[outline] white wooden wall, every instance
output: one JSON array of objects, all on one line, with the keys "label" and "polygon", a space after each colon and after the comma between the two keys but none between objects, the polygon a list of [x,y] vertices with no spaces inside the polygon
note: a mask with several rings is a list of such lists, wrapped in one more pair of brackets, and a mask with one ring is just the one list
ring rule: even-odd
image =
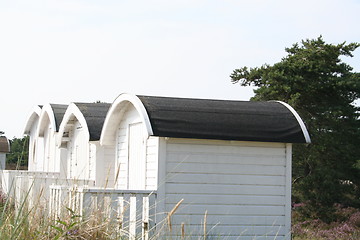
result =
[{"label": "white wooden wall", "polygon": [[35,155],[34,162],[34,171],[44,171],[44,157],[45,159],[44,152],[44,137],[36,137],[35,143],[36,145]]},{"label": "white wooden wall", "polygon": [[227,237],[225,239],[290,239],[290,211],[291,146],[279,143],[262,143],[242,142],[171,139],[167,141],[166,148],[165,211],[169,212],[181,199],[185,199],[172,218],[172,231],[175,236],[181,234],[181,223],[185,224],[184,232],[196,238],[196,235],[203,236],[204,232],[204,216],[207,211],[207,235]]},{"label": "white wooden wall", "polygon": [[102,187],[107,186],[105,187],[113,188],[115,184],[115,147],[113,146],[101,146],[102,152],[100,157],[98,153],[97,159],[97,163],[96,172],[97,176],[96,181],[96,185]]},{"label": "white wooden wall", "polygon": [[114,188],[114,175],[115,169],[114,171],[115,161],[115,154],[114,147],[108,146],[101,146],[99,141],[92,141],[90,144],[90,152],[89,152],[91,164],[95,165],[90,167],[90,179],[95,179],[95,186],[102,188]]},{"label": "white wooden wall", "polygon": [[35,137],[39,119],[37,117],[37,119],[32,125],[29,135],[29,149],[28,170],[30,171],[34,171],[37,169],[36,162],[37,164],[36,157],[36,153],[37,149],[36,142],[36,137]]},{"label": "white wooden wall", "polygon": [[95,167],[94,158],[90,158],[89,154],[90,150],[89,144],[86,133],[84,129],[78,121],[75,121],[72,129],[69,133],[70,137],[70,140],[68,144],[68,174],[69,178],[73,179],[90,180],[95,180],[94,174],[95,170],[94,169]]},{"label": "white wooden wall", "polygon": [[141,190],[155,190],[157,186],[157,171],[158,137],[148,137],[146,134],[145,127],[137,111],[132,105],[129,105],[118,127],[116,145],[116,163],[115,174],[116,188],[120,189]]},{"label": "white wooden wall", "polygon": [[44,152],[43,171],[48,172],[58,172],[60,171],[59,167],[60,163],[58,158],[59,158],[60,151],[61,150],[57,149],[55,141],[56,141],[56,133],[52,127],[51,123],[49,121],[44,132],[44,142],[43,140],[44,148]]}]

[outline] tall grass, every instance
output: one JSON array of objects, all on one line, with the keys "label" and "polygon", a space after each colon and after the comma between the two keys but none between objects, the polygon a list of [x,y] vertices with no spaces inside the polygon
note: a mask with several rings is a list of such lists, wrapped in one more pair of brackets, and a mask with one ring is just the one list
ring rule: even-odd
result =
[{"label": "tall grass", "polygon": [[[106,218],[101,210],[97,212],[92,212],[90,216],[84,218],[80,215],[78,215],[76,210],[65,207],[62,215],[56,219],[51,218],[45,211],[38,211],[39,204],[34,205],[31,209],[27,209],[26,198],[19,208],[15,209],[15,204],[2,196],[0,200],[0,239],[7,239],[11,240],[20,239],[40,240],[75,239],[123,240],[129,239],[129,235],[128,228],[123,228],[117,219]],[[151,235],[147,237],[149,240],[164,239],[186,239],[184,226],[183,231],[180,237],[172,236],[173,230],[171,227],[171,218],[183,201],[179,201],[167,215],[163,222],[158,225],[158,230],[150,229]],[[138,240],[144,237],[140,234],[130,239]],[[198,239],[206,239],[205,235]],[[136,224],[141,226],[141,222]],[[203,229],[206,229],[205,224]]]}]

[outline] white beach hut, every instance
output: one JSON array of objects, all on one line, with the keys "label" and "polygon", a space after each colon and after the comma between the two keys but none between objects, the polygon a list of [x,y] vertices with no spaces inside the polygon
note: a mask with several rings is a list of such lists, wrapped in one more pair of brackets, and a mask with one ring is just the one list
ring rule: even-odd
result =
[{"label": "white beach hut", "polygon": [[[61,149],[66,149],[67,154],[66,158],[67,166],[66,178],[74,180],[88,182],[88,184],[100,187],[110,187],[113,182],[114,172],[113,161],[111,157],[105,158],[102,156],[106,155],[106,148],[105,150],[100,146],[99,142],[101,130],[108,110],[111,104],[106,103],[71,103],[66,110],[63,120],[61,124],[57,141],[57,146]],[[107,158],[111,162],[105,162]]]},{"label": "white beach hut", "polygon": [[28,170],[31,171],[36,171],[37,169],[36,162],[36,150],[37,146],[36,145],[36,139],[37,129],[39,124],[39,120],[42,109],[42,106],[37,105],[32,109],[26,122],[25,128],[23,133],[29,137],[29,145],[28,166]]},{"label": "white beach hut", "polygon": [[[116,170],[115,187],[124,191],[139,190],[153,190],[152,195],[156,194],[156,205],[155,216],[151,218],[157,225],[177,203],[182,202],[175,214],[171,217],[172,235],[184,234],[196,238],[205,234],[210,238],[243,239],[290,239],[291,215],[291,167],[292,143],[310,143],[310,137],[299,115],[287,104],[280,102],[254,102],[138,96],[122,93],[114,102],[108,112],[101,135],[100,143],[114,152]],[[204,231],[204,220],[207,224]]]},{"label": "white beach hut", "polygon": [[35,138],[37,140],[36,144],[37,144],[35,152],[37,156],[32,158],[36,161],[29,162],[29,167],[33,165],[37,167],[32,167],[33,171],[61,173],[61,177],[66,176],[63,174],[66,170],[66,152],[62,149],[56,148],[55,142],[58,134],[59,128],[63,118],[68,105],[56,104],[47,104],[42,107],[41,115],[40,115]]},{"label": "white beach hut", "polygon": [[1,171],[5,170],[6,162],[6,153],[7,155],[10,151],[10,144],[8,139],[4,136],[0,136],[0,171]]}]

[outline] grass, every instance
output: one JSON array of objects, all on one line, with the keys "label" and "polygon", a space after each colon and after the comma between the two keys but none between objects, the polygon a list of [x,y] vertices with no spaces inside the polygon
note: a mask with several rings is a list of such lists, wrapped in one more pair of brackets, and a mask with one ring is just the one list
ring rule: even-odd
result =
[{"label": "grass", "polygon": [[[105,218],[101,213],[94,213],[88,218],[84,220],[73,210],[69,208],[64,209],[66,214],[57,219],[50,219],[47,215],[42,215],[45,211],[39,211],[39,206],[35,206],[29,210],[24,203],[16,211],[14,205],[7,199],[0,195],[0,239],[28,239],[32,240],[69,239],[97,239],[101,240],[128,239],[126,229],[119,229],[119,222]],[[301,211],[295,208],[293,211],[293,223],[292,230],[293,240],[353,240],[360,239],[360,210],[353,208],[337,206],[338,221],[330,223],[326,223],[316,219],[304,219],[301,215]],[[182,200],[177,203],[164,220],[163,226],[151,235],[154,237],[149,237],[149,240],[164,239],[187,239],[185,225],[183,224],[181,228],[181,235],[174,237],[169,234],[173,231],[171,221],[172,217],[182,203]],[[205,211],[203,222],[203,232],[200,234],[194,234],[201,239],[211,239],[207,237],[207,214]],[[225,239],[220,236],[216,239]],[[135,239],[142,239],[139,236]],[[239,240],[242,240],[240,235]]]},{"label": "grass", "polygon": [[[119,222],[110,221],[99,214],[93,213],[87,220],[83,220],[76,212],[69,208],[65,209],[67,214],[55,220],[43,215],[44,211],[39,211],[39,205],[29,210],[23,203],[16,212],[14,205],[7,199],[0,195],[0,239],[28,239],[32,240],[69,239],[96,239],[103,240],[128,239],[126,229],[119,230]],[[338,206],[337,209],[338,220],[329,224],[316,219],[304,219],[296,208],[293,210],[292,231],[293,240],[355,240],[360,239],[360,209]],[[186,225],[182,222],[180,232],[177,237],[172,236],[172,217],[182,203],[181,199],[168,214],[164,221],[161,228],[154,232],[148,240],[165,239],[177,239],[185,240],[189,234],[186,230]],[[224,236],[216,238],[207,237],[207,213],[205,211],[203,221],[203,233],[193,234],[200,237],[197,239],[227,239]],[[242,240],[241,236],[239,236],[238,240]],[[142,239],[138,237],[135,239]]]}]

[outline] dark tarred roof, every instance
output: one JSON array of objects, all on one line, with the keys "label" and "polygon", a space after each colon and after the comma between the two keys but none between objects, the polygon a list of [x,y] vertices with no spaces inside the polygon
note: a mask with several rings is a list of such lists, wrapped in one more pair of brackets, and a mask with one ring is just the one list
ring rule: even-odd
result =
[{"label": "dark tarred roof", "polygon": [[50,104],[51,107],[53,111],[55,120],[56,128],[56,132],[60,131],[59,130],[59,127],[61,123],[68,105],[58,104]]},{"label": "dark tarred roof", "polygon": [[296,143],[305,143],[311,140],[306,138],[307,130],[303,128],[294,114],[288,107],[279,102],[239,101],[200,99],[172,98],[163,97],[137,96],[142,102],[148,114],[154,135],[164,137],[188,138],[230,140],[273,142]]},{"label": "dark tarred roof", "polygon": [[111,104],[107,103],[74,103],[79,109],[83,115],[86,121],[89,130],[90,140],[91,141],[96,141],[100,139],[100,137],[105,118],[109,108],[110,108]]}]

